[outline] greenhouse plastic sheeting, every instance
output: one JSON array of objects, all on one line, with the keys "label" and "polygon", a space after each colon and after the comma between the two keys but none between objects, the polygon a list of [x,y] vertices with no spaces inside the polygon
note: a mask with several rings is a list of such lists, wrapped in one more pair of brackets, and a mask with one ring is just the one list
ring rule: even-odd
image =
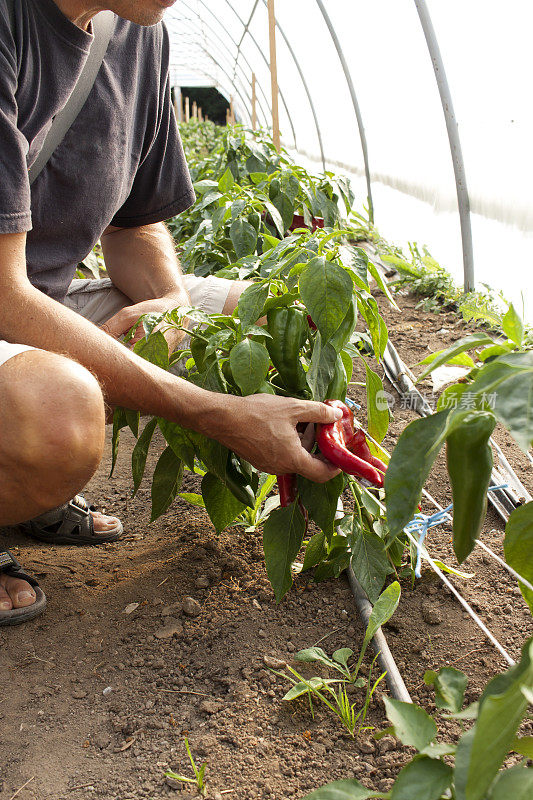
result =
[{"label": "greenhouse plastic sheeting", "polygon": [[[443,59],[459,126],[471,206],[476,283],[486,282],[519,303],[522,289],[529,295],[527,314],[533,316],[533,206],[529,197],[533,180],[531,145],[533,138],[533,107],[530,101],[532,65],[530,34],[533,24],[533,6],[525,0],[508,0],[504,8],[493,0],[427,0]],[[414,0],[324,0],[350,70],[366,134],[376,226],[385,239],[401,244],[411,240],[428,246],[433,256],[462,283],[463,263],[455,181],[444,116],[429,52]],[[258,123],[267,129],[271,124],[267,0],[178,0],[165,17],[171,34],[173,85],[216,85],[227,98],[233,97],[237,117],[246,124],[251,124],[251,71],[258,77]],[[316,112],[328,168],[352,174],[359,208],[368,205],[361,141],[346,79],[332,39],[316,0],[275,0],[276,16],[304,75]],[[315,171],[322,170],[318,132],[296,62],[278,28],[277,55],[280,92],[280,121],[283,144]]]}]

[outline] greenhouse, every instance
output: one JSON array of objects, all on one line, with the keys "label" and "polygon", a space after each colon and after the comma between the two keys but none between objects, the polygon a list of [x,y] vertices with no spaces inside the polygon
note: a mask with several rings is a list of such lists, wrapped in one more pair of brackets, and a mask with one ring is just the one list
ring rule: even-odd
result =
[{"label": "greenhouse", "polygon": [[379,0],[370,4],[334,0],[0,0],[0,298],[0,664],[5,675],[0,710],[0,800],[142,800],[210,798],[214,800],[525,800],[533,795],[533,327],[533,215],[529,195],[533,118],[528,105],[532,9],[524,2],[495,3]]}]

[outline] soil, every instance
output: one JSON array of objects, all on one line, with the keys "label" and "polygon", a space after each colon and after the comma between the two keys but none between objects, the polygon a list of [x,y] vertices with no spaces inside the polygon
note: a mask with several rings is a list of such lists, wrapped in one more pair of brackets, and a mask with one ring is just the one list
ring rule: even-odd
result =
[{"label": "soil", "polygon": [[[366,730],[353,741],[326,709],[318,708],[313,720],[304,701],[281,702],[289,684],[268,670],[272,658],[291,664],[295,651],[318,643],[329,652],[347,645],[357,652],[364,634],[345,578],[315,585],[310,574],[296,576],[294,588],[279,606],[275,605],[262,560],[261,533],[232,528],[217,537],[205,513],[179,500],[154,524],[149,525],[150,499],[148,479],[132,500],[129,461],[134,438],[124,433],[115,476],[109,482],[110,451],[85,493],[101,507],[122,517],[126,533],[120,542],[97,547],[51,547],[22,537],[16,530],[3,530],[4,542],[40,581],[50,601],[45,615],[24,625],[0,631],[0,667],[4,678],[0,711],[0,800],[86,800],[97,797],[127,800],[193,797],[192,787],[165,781],[165,769],[191,776],[184,741],[186,735],[198,764],[206,760],[209,798],[300,798],[320,784],[353,776],[372,789],[386,791],[412,752],[388,736],[376,742]],[[474,701],[489,677],[507,666],[500,655],[427,565],[413,586],[404,582],[400,606],[384,632],[413,699],[434,712],[433,693],[423,682],[424,670],[450,664],[469,673],[467,700]],[[519,657],[521,644],[531,632],[531,618],[514,580],[478,547],[461,568],[474,576],[468,579],[451,578],[514,659]],[[416,298],[400,296],[401,313],[382,306],[391,337],[405,362],[410,365],[466,334],[467,326],[452,313],[427,313],[415,308]],[[503,430],[495,436],[526,487],[532,489],[532,466]],[[428,540],[429,553],[453,566],[449,525],[431,530]],[[427,487],[443,506],[451,500],[444,464],[438,461]],[[489,508],[482,539],[501,556],[503,525]],[[397,402],[386,443],[391,449],[402,429],[416,414]],[[388,691],[383,681],[374,695],[366,724],[379,729],[386,725],[381,697]],[[458,736],[455,722],[439,724],[441,736]],[[189,477],[184,490],[195,491],[195,478]],[[163,444],[152,449],[152,467]],[[305,674],[323,674],[311,664]],[[364,672],[368,674],[370,657],[365,659]]]}]

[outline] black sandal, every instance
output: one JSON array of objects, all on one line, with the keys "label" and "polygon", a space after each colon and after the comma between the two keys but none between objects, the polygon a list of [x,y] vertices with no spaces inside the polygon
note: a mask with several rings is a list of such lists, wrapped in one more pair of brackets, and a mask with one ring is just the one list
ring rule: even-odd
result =
[{"label": "black sandal", "polygon": [[36,594],[36,598],[33,604],[29,606],[21,608],[13,608],[9,610],[0,610],[0,626],[17,625],[27,621],[41,614],[46,609],[46,596],[39,586],[37,581],[31,576],[24,572],[20,564],[9,551],[0,551],[0,574],[5,574],[12,577],[26,581],[32,586]]},{"label": "black sandal", "polygon": [[29,536],[42,541],[54,544],[90,545],[116,541],[123,533],[122,523],[118,520],[114,527],[101,532],[95,532],[92,516],[90,512],[96,510],[94,506],[90,506],[81,495],[76,495],[72,500],[59,507],[19,525],[20,529]]}]

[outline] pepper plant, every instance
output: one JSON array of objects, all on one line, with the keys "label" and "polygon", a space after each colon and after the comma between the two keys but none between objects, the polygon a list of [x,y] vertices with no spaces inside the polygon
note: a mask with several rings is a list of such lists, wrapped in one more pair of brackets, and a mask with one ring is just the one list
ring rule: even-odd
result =
[{"label": "pepper plant", "polygon": [[[271,267],[244,291],[233,315],[207,315],[197,309],[180,308],[163,315],[149,315],[143,319],[145,337],[134,346],[139,355],[168,370],[178,359],[183,366],[185,378],[210,391],[245,396],[262,392],[322,401],[328,398],[344,399],[355,358],[363,359],[368,380],[366,386],[370,430],[376,441],[382,439],[388,427],[388,410],[379,410],[375,395],[382,389],[381,380],[366,361],[366,340],[361,353],[361,335],[354,330],[359,313],[365,321],[375,358],[381,358],[388,337],[369,287],[369,272],[365,273],[366,255],[360,250],[357,266],[342,263],[334,237],[320,230],[313,245],[295,235],[278,244],[275,258],[270,250],[258,258],[260,275],[266,262]],[[168,445],[158,460],[152,480],[152,520],[165,511],[178,493],[184,469],[202,473],[202,501],[218,532],[258,508],[268,484],[251,466],[216,442],[162,419],[149,421],[137,441],[132,458],[134,486],[137,490],[144,472],[148,450],[155,428],[159,427]],[[341,564],[355,552],[364,554],[353,563],[364,584],[369,585],[368,549],[357,541],[366,534],[354,524],[350,536],[340,537],[333,529],[339,497],[346,484],[342,474],[322,486],[299,476],[290,503],[271,509],[263,529],[266,568],[278,601],[292,585],[291,566],[305,538],[308,517],[320,528],[320,540],[315,536],[308,541],[304,569],[323,563],[322,578],[340,572]],[[372,581],[371,596],[375,600],[391,567],[383,541],[384,529],[371,531],[374,542],[373,558],[382,560],[382,582]],[[186,347],[169,356],[163,332],[166,326],[186,330],[191,340]],[[138,415],[121,409],[115,416],[115,445],[120,428],[128,425],[138,436]],[[187,328],[186,319],[199,323],[201,327]],[[199,503],[199,498],[182,495],[183,499]],[[370,493],[361,502],[370,508]]]},{"label": "pepper plant", "polygon": [[[392,455],[385,479],[389,541],[403,532],[404,527],[413,517],[425,482],[440,450],[446,445],[446,457],[453,498],[453,545],[458,561],[463,562],[473,549],[482,527],[487,505],[487,495],[493,462],[490,438],[497,422],[501,423],[525,453],[533,443],[533,351],[524,347],[524,324],[511,304],[501,323],[507,340],[497,340],[487,333],[471,334],[443,351],[432,354],[421,363],[427,365],[419,377],[419,381],[443,364],[458,364],[471,368],[462,381],[449,387],[442,394],[435,414],[414,421],[405,428]],[[513,510],[506,527],[505,553],[508,564],[531,583],[533,576],[533,501]],[[533,597],[531,591],[521,584],[524,597],[533,611]]]},{"label": "pepper plant", "polygon": [[[528,706],[533,700],[533,638],[523,645],[521,662],[489,681],[477,703],[462,708],[468,679],[462,672],[451,667],[425,672],[424,681],[435,688],[437,707],[446,719],[455,718],[462,724],[475,720],[472,726],[463,732],[457,745],[450,742],[436,742],[437,724],[433,717],[419,706],[384,697],[386,713],[391,726],[378,735],[393,734],[406,746],[414,747],[418,753],[401,770],[390,792],[376,792],[366,788],[355,779],[337,781],[310,793],[302,800],[365,800],[369,798],[383,798],[389,800],[486,800],[525,800],[533,795],[533,770],[529,765],[533,752],[533,737],[519,734],[520,723],[528,714]],[[520,763],[508,769],[502,768],[507,757],[511,752],[521,757]]]}]

